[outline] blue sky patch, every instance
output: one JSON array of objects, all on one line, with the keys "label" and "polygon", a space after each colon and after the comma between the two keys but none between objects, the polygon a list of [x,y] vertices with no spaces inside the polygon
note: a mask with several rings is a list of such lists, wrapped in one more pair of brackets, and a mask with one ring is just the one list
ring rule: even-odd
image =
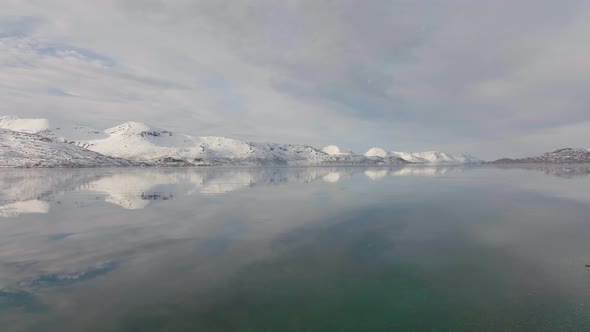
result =
[{"label": "blue sky patch", "polygon": [[108,67],[114,67],[116,64],[115,60],[105,55],[87,49],[75,47],[63,44],[47,44],[38,46],[36,50],[39,54],[48,56],[57,57],[63,57],[67,54],[77,57],[81,58],[87,61],[97,61]]},{"label": "blue sky patch", "polygon": [[40,25],[41,21],[39,18],[29,16],[23,17],[0,17],[0,38],[15,37],[22,38],[31,35],[34,30]]},{"label": "blue sky patch", "polygon": [[52,87],[51,87],[47,89],[48,94],[55,96],[61,96],[68,97],[75,96],[62,90],[58,88]]}]

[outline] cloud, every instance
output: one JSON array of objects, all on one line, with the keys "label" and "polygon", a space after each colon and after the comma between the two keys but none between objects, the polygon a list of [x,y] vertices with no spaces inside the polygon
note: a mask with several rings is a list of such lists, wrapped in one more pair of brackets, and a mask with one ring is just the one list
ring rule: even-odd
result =
[{"label": "cloud", "polygon": [[[477,2],[456,0],[442,2],[372,1],[359,6],[357,1],[211,1],[165,0],[53,1],[3,0],[4,18],[0,19],[0,113],[73,119],[77,122],[106,127],[128,120],[136,120],[202,135],[225,135],[248,140],[266,140],[323,145],[331,143],[361,151],[376,144],[391,150],[419,150],[445,147],[490,158],[513,154],[526,148],[537,152],[558,148],[544,138],[531,145],[524,138],[590,120],[586,90],[590,80],[590,49],[585,41],[590,27],[590,8],[585,1],[511,1]],[[563,143],[582,145],[584,137],[573,135]],[[508,147],[503,142],[505,137],[514,138]],[[56,90],[72,96],[66,99]]]}]

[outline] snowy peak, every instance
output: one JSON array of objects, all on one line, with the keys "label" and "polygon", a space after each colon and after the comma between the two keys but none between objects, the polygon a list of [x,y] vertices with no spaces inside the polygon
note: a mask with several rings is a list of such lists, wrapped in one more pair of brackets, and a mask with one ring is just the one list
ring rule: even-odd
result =
[{"label": "snowy peak", "polygon": [[0,128],[14,131],[30,133],[37,133],[41,131],[49,128],[49,121],[46,119],[22,119],[16,116],[0,116]]},{"label": "snowy peak", "polygon": [[351,155],[352,153],[348,151],[342,151],[338,146],[334,145],[329,145],[327,146],[323,147],[321,151],[329,155],[334,156],[338,156]]},{"label": "snowy peak", "polygon": [[381,148],[374,147],[367,151],[364,155],[371,158],[398,158],[408,163],[425,164],[453,164],[476,163],[481,163],[481,160],[472,156],[464,154],[453,154],[436,151],[418,152],[388,152]]},{"label": "snowy peak", "polygon": [[370,149],[364,154],[367,157],[376,157],[385,158],[389,155],[384,149],[376,147],[374,147]]},{"label": "snowy peak", "polygon": [[19,132],[35,133],[51,139],[69,143],[86,140],[106,137],[103,131],[100,131],[94,128],[67,123],[68,124],[63,124],[52,122],[51,123],[46,119],[22,119],[15,116],[2,116],[0,119],[0,129],[6,129]]},{"label": "snowy peak", "polygon": [[483,162],[483,161],[475,157],[465,154],[452,154],[443,152],[435,151],[429,151],[425,152],[392,152],[392,154],[396,155],[411,163],[430,164],[452,164],[475,163],[479,163]]},{"label": "snowy peak", "polygon": [[149,126],[143,123],[139,122],[135,122],[129,121],[131,122],[126,122],[122,124],[105,130],[105,133],[112,135],[140,135],[145,132],[152,132],[152,130]]},{"label": "snowy peak", "polygon": [[408,161],[394,154],[389,153],[384,150],[384,149],[376,147],[374,147],[365,152],[364,156],[371,160],[382,160],[386,162],[388,164],[401,164],[408,163]]},{"label": "snowy peak", "polygon": [[322,150],[323,152],[329,155],[337,155],[341,154],[340,148],[338,146],[334,145],[329,145],[322,148]]}]

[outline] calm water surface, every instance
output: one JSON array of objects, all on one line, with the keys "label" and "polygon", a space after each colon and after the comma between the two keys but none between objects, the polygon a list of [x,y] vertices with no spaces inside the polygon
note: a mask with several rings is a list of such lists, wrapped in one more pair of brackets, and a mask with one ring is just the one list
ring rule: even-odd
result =
[{"label": "calm water surface", "polygon": [[588,167],[495,168],[482,167],[330,168],[249,168],[0,170],[0,331],[488,331],[590,331],[590,245],[590,179]]}]

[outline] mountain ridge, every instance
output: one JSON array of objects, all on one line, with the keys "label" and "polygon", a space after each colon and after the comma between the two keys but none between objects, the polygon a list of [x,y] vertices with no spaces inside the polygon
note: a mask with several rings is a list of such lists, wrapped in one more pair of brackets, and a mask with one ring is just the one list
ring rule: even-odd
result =
[{"label": "mountain ridge", "polygon": [[488,163],[493,164],[524,164],[529,163],[533,164],[538,163],[585,163],[590,162],[590,150],[583,148],[561,148],[551,152],[547,152],[537,156],[513,159],[511,158],[502,158]]},{"label": "mountain ridge", "polygon": [[136,163],[151,165],[199,166],[222,165],[388,165],[419,164],[452,164],[481,163],[480,159],[464,154],[450,154],[436,151],[412,153],[388,152],[383,149],[375,147],[362,154],[356,154],[350,151],[344,151],[334,144],[320,149],[308,145],[248,142],[221,136],[194,136],[163,129],[157,129],[143,123],[130,121],[104,130],[69,124],[52,126],[47,119],[23,119],[13,116],[0,117],[0,127],[16,131],[31,133],[57,141],[74,145],[109,157],[126,159]]}]

